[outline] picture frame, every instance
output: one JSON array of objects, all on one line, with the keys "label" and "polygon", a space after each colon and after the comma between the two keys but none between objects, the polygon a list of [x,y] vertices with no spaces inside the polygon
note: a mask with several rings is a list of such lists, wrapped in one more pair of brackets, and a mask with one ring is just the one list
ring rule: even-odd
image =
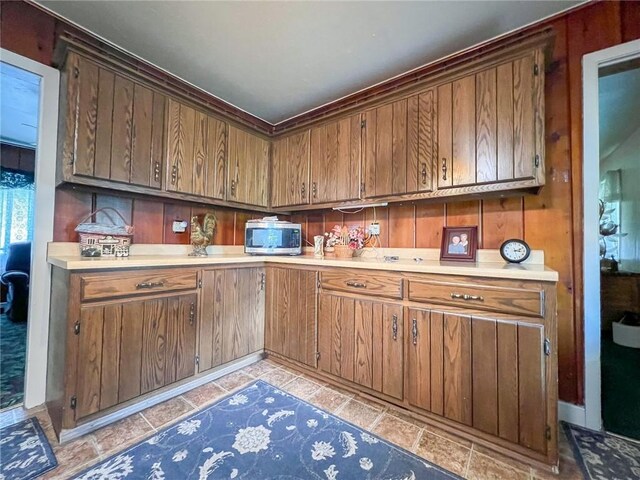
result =
[{"label": "picture frame", "polygon": [[440,261],[472,262],[476,262],[477,246],[477,236],[478,226],[457,226],[455,227],[443,227],[442,240],[440,252]]}]

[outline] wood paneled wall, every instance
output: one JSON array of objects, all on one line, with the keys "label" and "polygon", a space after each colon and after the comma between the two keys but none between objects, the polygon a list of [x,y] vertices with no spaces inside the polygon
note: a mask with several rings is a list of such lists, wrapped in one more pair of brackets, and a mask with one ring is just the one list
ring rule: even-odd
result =
[{"label": "wood paneled wall", "polygon": [[[54,227],[54,241],[78,241],[78,236],[74,229],[81,220],[95,210],[105,207],[112,207],[122,214],[128,224],[135,225],[133,243],[189,244],[189,229],[183,233],[172,233],[172,223],[175,219],[190,221],[192,215],[214,212],[218,221],[213,241],[213,245],[244,245],[244,227],[247,220],[254,218],[261,218],[264,214],[228,209],[198,206],[182,202],[174,202],[138,197],[133,197],[62,187],[56,190],[56,197]],[[96,221],[107,221],[98,214]]]},{"label": "wood paneled wall", "polygon": [[[490,200],[443,204],[400,205],[376,210],[376,215],[381,224],[383,245],[429,247],[439,246],[442,225],[477,224],[481,229],[480,241],[483,248],[495,248],[506,237],[522,235],[532,248],[545,250],[547,264],[561,273],[558,291],[559,387],[561,400],[583,404],[582,221],[582,110],[581,59],[584,54],[640,38],[640,2],[592,2],[546,23],[529,27],[535,29],[551,25],[556,33],[553,55],[546,79],[546,149],[547,183],[540,195],[516,199]],[[20,2],[2,2],[0,29],[2,47],[49,65],[56,34],[56,20],[29,4]],[[167,233],[168,222],[177,216],[188,218],[193,207],[183,204],[118,197],[132,215],[138,231],[136,242],[147,241],[186,242],[186,238]],[[56,206],[56,240],[68,239],[82,211],[109,201],[105,195],[59,189]],[[251,214],[219,209],[220,228],[215,242],[219,244],[241,243],[243,223]],[[311,237],[343,221],[343,213],[332,212],[310,213],[293,217],[303,223],[306,236]],[[374,211],[368,210],[358,215],[349,216],[348,223],[359,221],[370,222]],[[148,220],[149,228],[140,227],[142,219]]]},{"label": "wood paneled wall", "polygon": [[3,143],[0,146],[0,165],[4,168],[22,171],[28,173],[33,173],[35,168],[35,151],[36,150]]}]

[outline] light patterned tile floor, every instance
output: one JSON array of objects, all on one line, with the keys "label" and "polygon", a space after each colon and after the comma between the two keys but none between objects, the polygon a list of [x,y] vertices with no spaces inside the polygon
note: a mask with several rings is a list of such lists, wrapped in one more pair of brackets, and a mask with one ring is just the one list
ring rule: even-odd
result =
[{"label": "light patterned tile floor", "polygon": [[561,456],[559,476],[534,469],[439,429],[422,423],[395,409],[337,388],[291,369],[282,367],[272,360],[265,360],[249,366],[108,426],[62,446],[57,443],[47,412],[42,408],[30,410],[14,409],[0,413],[0,426],[14,423],[30,416],[37,416],[52,445],[60,466],[42,478],[60,480],[66,479],[98,461],[131,446],[162,428],[207,407],[221,397],[243,387],[258,377],[312,404],[329,411],[341,418],[370,431],[438,465],[468,479],[481,480],[551,480],[555,479],[578,480],[582,477],[564,433],[560,431],[559,443]]}]

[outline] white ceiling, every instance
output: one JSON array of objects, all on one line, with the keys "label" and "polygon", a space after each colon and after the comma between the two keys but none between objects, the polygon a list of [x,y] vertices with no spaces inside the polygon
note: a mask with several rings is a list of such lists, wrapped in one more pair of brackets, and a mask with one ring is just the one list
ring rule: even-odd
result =
[{"label": "white ceiling", "polygon": [[604,159],[617,149],[628,137],[640,127],[640,68],[636,67],[632,69],[599,78],[599,119],[600,141],[600,159]]},{"label": "white ceiling", "polygon": [[22,146],[33,147],[37,144],[37,132],[39,103],[40,97],[39,92],[40,80],[39,76],[0,61],[0,142],[15,144]]},{"label": "white ceiling", "polygon": [[276,123],[424,64],[531,23],[582,2],[562,0],[536,1],[447,1],[401,2],[311,1],[307,2],[161,1],[61,1],[39,0],[40,4],[121,47],[222,99],[271,123]]}]

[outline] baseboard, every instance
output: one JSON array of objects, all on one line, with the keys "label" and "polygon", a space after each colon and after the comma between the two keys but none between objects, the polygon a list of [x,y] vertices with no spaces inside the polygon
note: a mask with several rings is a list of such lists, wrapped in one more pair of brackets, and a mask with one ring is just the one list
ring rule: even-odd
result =
[{"label": "baseboard", "polygon": [[558,404],[558,416],[559,420],[574,424],[582,427],[586,427],[586,411],[584,406],[575,405],[567,402],[559,401]]}]

